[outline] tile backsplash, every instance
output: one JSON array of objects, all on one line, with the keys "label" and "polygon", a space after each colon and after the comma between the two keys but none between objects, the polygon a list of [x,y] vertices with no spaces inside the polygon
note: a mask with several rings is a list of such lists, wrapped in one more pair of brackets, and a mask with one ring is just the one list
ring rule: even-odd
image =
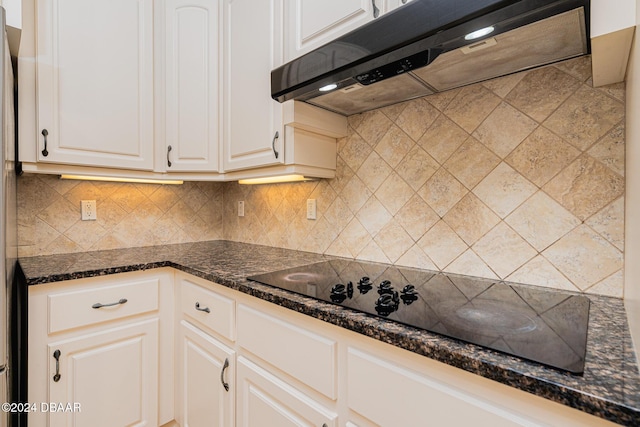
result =
[{"label": "tile backsplash", "polygon": [[[349,117],[349,136],[339,141],[337,178],[308,183],[259,186],[224,185],[224,238],[234,240],[318,252],[327,254],[465,274],[583,292],[622,296],[623,285],[624,213],[624,84],[592,88],[590,58],[585,57],[402,103]],[[317,220],[307,220],[305,200],[309,198],[317,199]],[[245,200],[245,217],[237,217],[238,200]]]},{"label": "tile backsplash", "polygon": [[[624,84],[594,89],[591,84],[591,64],[588,56],[349,117],[349,136],[339,141],[336,179],[290,184],[243,186],[236,183],[186,183],[182,186],[165,186],[62,181],[55,177],[30,174],[19,179],[19,235],[21,256],[138,246],[221,238],[484,277],[620,297],[623,291],[624,209]],[[86,199],[97,199],[98,221],[80,221],[79,203]],[[317,220],[306,220],[306,199],[317,199]],[[245,217],[237,217],[237,201],[245,201]]]},{"label": "tile backsplash", "polygon": [[[218,239],[222,237],[222,183],[186,182],[182,185],[160,185],[61,180],[57,176],[28,174],[18,178],[18,221],[19,257],[122,248]],[[97,221],[81,221],[80,200],[97,200]]]}]

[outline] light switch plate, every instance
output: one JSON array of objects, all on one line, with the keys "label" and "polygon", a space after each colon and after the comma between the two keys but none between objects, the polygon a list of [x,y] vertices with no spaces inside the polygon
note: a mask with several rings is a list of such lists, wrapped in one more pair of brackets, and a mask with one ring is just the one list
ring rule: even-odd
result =
[{"label": "light switch plate", "polygon": [[244,201],[238,201],[238,216],[240,217],[244,217]]},{"label": "light switch plate", "polygon": [[316,220],[317,218],[317,204],[316,199],[307,199],[307,219],[312,220]]},{"label": "light switch plate", "polygon": [[81,200],[81,218],[83,221],[92,220],[97,220],[96,201],[94,200]]}]

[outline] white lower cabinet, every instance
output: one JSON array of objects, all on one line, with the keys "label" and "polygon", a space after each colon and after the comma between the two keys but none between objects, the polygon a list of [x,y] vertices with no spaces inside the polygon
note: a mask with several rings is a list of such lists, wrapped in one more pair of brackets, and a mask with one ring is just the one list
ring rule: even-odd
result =
[{"label": "white lower cabinet", "polygon": [[615,425],[602,419],[313,318],[177,270],[166,268],[33,286],[29,288],[28,396],[31,403],[56,403],[56,411],[39,411],[28,414],[29,427],[120,427],[129,426],[236,427],[389,427],[448,426],[604,427]]},{"label": "white lower cabinet", "polygon": [[174,419],[173,400],[174,338],[173,311],[171,305],[173,274],[172,269],[160,269],[152,272],[137,272],[66,281],[29,287],[28,340],[28,400],[37,407],[27,415],[29,427],[100,427],[139,426],[156,427]]},{"label": "white lower cabinet", "polygon": [[176,396],[178,405],[181,409],[180,425],[186,427],[223,427],[234,426],[235,410],[235,352],[231,349],[187,322],[183,320],[180,324],[179,366],[177,370],[179,390]]},{"label": "white lower cabinet", "polygon": [[[49,343],[49,376],[52,380],[49,386],[49,402],[59,403],[65,406],[65,410],[50,412],[49,427],[68,426],[83,427],[146,426],[158,426],[158,319],[151,319],[145,321],[60,342]],[[68,410],[66,405],[77,405]]]},{"label": "white lower cabinet", "polygon": [[326,409],[298,390],[244,357],[239,357],[238,362],[237,374],[238,392],[238,427],[338,427],[338,415]]}]

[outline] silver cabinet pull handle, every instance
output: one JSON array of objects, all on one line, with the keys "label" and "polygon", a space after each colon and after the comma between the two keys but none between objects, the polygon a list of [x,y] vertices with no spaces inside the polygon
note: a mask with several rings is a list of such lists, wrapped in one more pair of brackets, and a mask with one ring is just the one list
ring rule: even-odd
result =
[{"label": "silver cabinet pull handle", "polygon": [[124,304],[129,300],[123,298],[119,300],[119,301],[111,303],[106,304],[98,303],[92,305],[92,308],[95,309],[99,309],[99,308],[112,306]]},{"label": "silver cabinet pull handle", "polygon": [[47,141],[48,131],[47,129],[43,129],[41,133],[43,135],[44,139],[44,148],[41,152],[44,157],[48,156],[49,153],[47,149]]},{"label": "silver cabinet pull handle", "polygon": [[172,164],[170,160],[170,152],[172,151],[172,147],[170,144],[167,148],[167,164],[169,168],[170,166],[171,168]]},{"label": "silver cabinet pull handle", "polygon": [[209,313],[211,312],[209,308],[207,307],[201,307],[198,301],[197,303],[196,301],[195,306],[196,310],[204,312]]},{"label": "silver cabinet pull handle", "polygon": [[401,0],[402,5],[403,4],[406,4],[407,2],[407,0]]},{"label": "silver cabinet pull handle", "polygon": [[272,149],[274,153],[276,159],[278,159],[279,155],[279,152],[276,150],[275,145],[276,140],[279,138],[279,133],[280,132],[276,131],[272,141]]},{"label": "silver cabinet pull handle", "polygon": [[228,383],[224,381],[224,374],[225,370],[229,367],[229,362],[228,358],[225,358],[225,361],[221,371],[220,378],[220,380],[225,390],[225,391],[229,391],[229,385]]},{"label": "silver cabinet pull handle", "polygon": [[60,373],[59,360],[61,353],[59,349],[58,349],[54,351],[53,356],[55,358],[56,362],[56,371],[53,377],[54,382],[58,382],[59,381],[61,377]]},{"label": "silver cabinet pull handle", "polygon": [[375,0],[372,0],[373,12],[373,17],[378,19],[380,11],[379,9],[376,5]]}]

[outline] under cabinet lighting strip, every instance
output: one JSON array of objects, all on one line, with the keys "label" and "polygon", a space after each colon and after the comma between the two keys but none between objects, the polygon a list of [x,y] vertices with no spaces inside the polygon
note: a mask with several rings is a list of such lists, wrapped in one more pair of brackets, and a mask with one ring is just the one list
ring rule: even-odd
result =
[{"label": "under cabinet lighting strip", "polygon": [[157,184],[165,184],[178,185],[183,184],[183,180],[167,180],[153,179],[131,178],[110,177],[102,176],[76,175],[70,175],[64,174],[60,175],[60,179],[82,180],[95,181],[119,182],[134,183]]}]

